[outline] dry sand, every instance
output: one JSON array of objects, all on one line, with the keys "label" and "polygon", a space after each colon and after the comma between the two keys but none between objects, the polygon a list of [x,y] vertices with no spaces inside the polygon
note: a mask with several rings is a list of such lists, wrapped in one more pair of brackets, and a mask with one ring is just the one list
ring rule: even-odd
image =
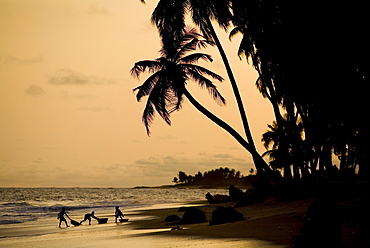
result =
[{"label": "dry sand", "polygon": [[[163,221],[166,216],[173,214],[183,215],[177,211],[180,205],[166,206],[155,206],[149,209],[127,210],[123,211],[130,222],[117,224],[113,223],[114,218],[112,214],[108,214],[98,217],[109,217],[109,223],[98,225],[94,220],[91,226],[86,224],[78,227],[58,228],[56,219],[50,219],[20,224],[0,225],[0,247],[111,247],[143,247],[147,248],[202,247],[246,247],[250,248],[259,247],[271,248],[282,247],[291,247],[293,239],[299,234],[302,224],[301,220],[307,208],[314,200],[307,200],[292,202],[278,202],[267,199],[264,203],[237,208],[247,220],[238,222],[212,226],[207,223],[187,225],[180,225],[184,229],[171,231],[171,226],[167,226]],[[217,206],[208,204],[199,207],[205,212],[209,220],[212,212]],[[73,214],[69,214],[73,220]]]}]

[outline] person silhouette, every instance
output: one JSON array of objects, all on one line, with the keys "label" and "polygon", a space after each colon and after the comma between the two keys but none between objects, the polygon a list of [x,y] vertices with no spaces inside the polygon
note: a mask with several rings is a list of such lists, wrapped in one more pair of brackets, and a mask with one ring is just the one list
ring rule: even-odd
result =
[{"label": "person silhouette", "polygon": [[95,217],[94,212],[93,210],[91,213],[89,213],[85,214],[84,218],[85,219],[81,221],[80,224],[85,221],[88,220],[89,220],[89,225],[91,225],[91,218],[93,218],[97,220],[99,218]]},{"label": "person silhouette", "polygon": [[67,214],[64,207],[63,207],[61,211],[61,212],[58,213],[58,217],[57,217],[59,220],[59,228],[61,228],[61,223],[64,221],[66,225],[66,227],[69,227],[65,218],[64,215],[69,219],[71,218],[67,215]]},{"label": "person silhouette", "polygon": [[115,223],[117,223],[117,219],[120,218],[122,220],[124,216],[122,212],[119,208],[119,206],[116,206],[115,217]]}]

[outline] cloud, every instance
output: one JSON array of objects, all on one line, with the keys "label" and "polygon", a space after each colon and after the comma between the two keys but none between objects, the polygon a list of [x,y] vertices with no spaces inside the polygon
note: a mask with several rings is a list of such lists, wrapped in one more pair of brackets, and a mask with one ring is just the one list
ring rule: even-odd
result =
[{"label": "cloud", "polygon": [[111,109],[107,107],[95,106],[89,106],[85,107],[82,107],[77,110],[81,111],[94,112],[102,112],[110,110]]},{"label": "cloud", "polygon": [[215,155],[213,154],[206,157],[171,156],[157,157],[151,159],[157,163],[149,164],[133,164],[131,168],[135,168],[140,176],[144,178],[149,177],[148,181],[154,180],[153,177],[161,179],[162,184],[170,183],[173,178],[177,176],[179,171],[183,171],[189,175],[195,175],[199,171],[204,172],[223,167],[223,168],[227,167],[231,169],[235,169],[237,171],[241,171],[242,175],[247,175],[250,168],[254,168],[253,164],[248,158],[235,156],[230,154],[230,156],[223,156],[228,158],[223,159],[219,159],[217,154]]},{"label": "cloud", "polygon": [[207,156],[203,156],[199,159],[198,163],[201,167],[202,166],[214,169],[214,168],[225,167],[233,168],[237,170],[241,170],[245,172],[245,171],[249,170],[250,167],[254,167],[252,160],[248,157],[243,157],[237,156],[230,154],[215,154],[213,155]]},{"label": "cloud", "polygon": [[107,78],[96,76],[88,76],[82,73],[73,71],[69,69],[60,69],[55,72],[54,76],[49,77],[49,78],[48,82],[53,85],[102,85],[115,83],[115,80]]},{"label": "cloud", "polygon": [[152,157],[148,157],[150,158],[140,159],[136,160],[135,163],[137,164],[141,164],[145,165],[150,164],[160,164],[160,159],[159,159]]},{"label": "cloud", "polygon": [[197,173],[199,171],[203,172],[222,167],[226,167],[237,170],[241,171],[246,175],[250,168],[254,168],[253,164],[251,163],[250,159],[244,157],[240,158],[240,157],[229,154],[213,154],[208,156],[195,157],[181,156],[168,156],[154,157],[144,158],[136,160],[132,167],[140,171],[140,175],[151,175],[162,176],[171,179],[171,177],[176,176],[177,171],[184,171],[190,175]]},{"label": "cloud", "polygon": [[105,170],[109,172],[111,171],[115,171],[119,170],[126,169],[124,165],[122,164],[117,164],[119,163],[115,164],[114,164],[106,166],[102,166],[104,169]]},{"label": "cloud", "polygon": [[40,158],[39,158],[35,160],[31,163],[37,164],[42,163],[42,159]]},{"label": "cloud", "polygon": [[213,157],[223,159],[228,159],[233,157],[229,154],[216,154],[214,155],[213,156]]},{"label": "cloud", "polygon": [[86,13],[92,15],[109,15],[113,14],[106,8],[101,6],[93,5],[95,4],[91,5],[87,8]]},{"label": "cloud", "polygon": [[42,88],[36,85],[31,85],[25,90],[25,94],[28,96],[35,97],[35,98],[39,98],[43,96],[45,92],[44,91]]},{"label": "cloud", "polygon": [[68,91],[60,91],[58,96],[64,100],[74,99],[77,100],[92,99],[97,98],[97,96],[89,94],[84,93],[86,94],[71,93]]},{"label": "cloud", "polygon": [[139,159],[135,161],[135,164],[146,165],[160,165],[160,170],[166,170],[167,167],[171,167],[171,168],[175,165],[183,166],[196,163],[194,159],[190,159],[186,157],[172,156],[163,156],[161,157],[152,157]]},{"label": "cloud", "polygon": [[170,156],[166,156],[162,158],[163,164],[172,165],[183,165],[194,164],[194,161],[191,159],[185,157],[181,157],[175,156],[177,157]]},{"label": "cloud", "polygon": [[18,58],[10,55],[0,58],[0,61],[5,64],[29,64],[42,63],[44,60],[42,55],[40,53],[37,57],[29,58]]},{"label": "cloud", "polygon": [[162,136],[159,136],[158,139],[163,140],[171,140],[176,139],[176,137],[172,135],[166,135]]},{"label": "cloud", "polygon": [[86,6],[86,5],[78,7],[76,6],[70,6],[66,5],[64,9],[64,11],[67,15],[74,16],[84,16],[88,15],[103,16],[108,16],[113,14],[110,10],[103,6],[101,6],[94,4],[93,4]]}]

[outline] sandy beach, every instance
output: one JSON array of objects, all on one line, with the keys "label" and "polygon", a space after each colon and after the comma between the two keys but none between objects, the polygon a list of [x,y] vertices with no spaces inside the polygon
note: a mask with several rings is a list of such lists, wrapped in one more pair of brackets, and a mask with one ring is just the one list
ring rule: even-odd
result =
[{"label": "sandy beach", "polygon": [[[106,247],[143,247],[163,248],[186,247],[263,247],[267,248],[290,247],[295,237],[299,235],[302,224],[301,220],[307,208],[313,201],[313,199],[290,202],[279,202],[267,199],[265,202],[237,208],[244,216],[246,220],[232,223],[210,226],[208,222],[199,224],[181,225],[182,230],[171,230],[172,226],[168,226],[163,221],[167,215],[175,214],[182,216],[178,211],[179,206],[192,206],[188,204],[156,205],[149,208],[124,210],[125,218],[129,218],[129,222],[115,224],[113,213],[99,215],[99,217],[109,217],[108,224],[99,224],[93,219],[91,227],[87,224],[77,227],[57,228],[58,219],[48,219],[18,224],[0,225],[0,247]],[[216,208],[216,205],[210,205],[205,202],[192,203],[204,211],[208,220],[211,218],[212,211]],[[352,228],[346,227],[343,231],[344,240],[349,235],[355,235]],[[71,213],[69,217],[79,219]],[[226,203],[222,206],[232,205]]]},{"label": "sandy beach", "polygon": [[[233,223],[211,226],[206,223],[186,225],[182,225],[182,230],[171,231],[172,226],[167,226],[163,221],[166,216],[173,214],[183,215],[177,211],[180,206],[190,206],[186,204],[166,205],[157,205],[144,209],[135,209],[124,211],[125,217],[129,218],[129,222],[115,224],[113,214],[102,214],[98,217],[109,217],[108,224],[98,224],[94,219],[91,226],[87,224],[77,227],[57,228],[58,219],[47,219],[17,224],[1,225],[0,230],[0,247],[113,247],[125,245],[127,247],[198,247],[289,247],[292,238],[299,232],[300,226],[299,220],[311,201],[309,200],[288,204],[279,204],[275,202],[268,202],[237,208],[247,220]],[[210,219],[212,211],[217,207],[213,205],[208,205],[205,201],[195,204],[206,213],[207,219]],[[71,213],[70,218],[79,219]]]}]

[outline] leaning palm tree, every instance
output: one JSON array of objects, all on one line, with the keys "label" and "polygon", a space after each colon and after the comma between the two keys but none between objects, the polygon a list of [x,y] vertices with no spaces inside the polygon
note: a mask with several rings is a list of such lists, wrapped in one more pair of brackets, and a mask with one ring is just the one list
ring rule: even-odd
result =
[{"label": "leaning palm tree", "polygon": [[[143,97],[147,97],[147,102],[142,116],[142,120],[146,128],[148,136],[150,133],[150,125],[154,119],[155,112],[157,112],[167,124],[171,124],[170,117],[171,113],[180,109],[184,99],[184,95],[193,105],[193,106],[216,124],[228,132],[233,137],[248,151],[252,154],[256,151],[238,132],[225,122],[213,114],[200,104],[190,93],[186,88],[186,84],[190,81],[198,83],[202,88],[206,88],[216,102],[222,105],[226,102],[213,83],[209,78],[222,82],[223,78],[217,74],[194,63],[201,59],[207,61],[212,62],[211,56],[203,53],[192,53],[199,47],[206,47],[208,42],[202,38],[194,29],[188,29],[181,34],[183,35],[175,39],[171,36],[163,37],[162,42],[162,48],[160,52],[161,57],[154,60],[145,60],[137,62],[131,70],[133,76],[138,78],[142,73],[146,72],[153,73],[144,82],[143,84],[135,88],[137,100],[140,101]],[[268,169],[262,168],[266,171]]]},{"label": "leaning palm tree", "polygon": [[142,85],[135,88],[137,100],[139,101],[146,96],[148,97],[147,103],[143,113],[142,119],[147,131],[148,135],[150,134],[149,128],[154,119],[155,110],[160,115],[167,124],[171,124],[170,117],[171,113],[180,109],[182,105],[184,95],[193,100],[185,86],[190,80],[196,82],[202,87],[207,88],[209,92],[217,103],[224,105],[226,102],[213,83],[209,78],[219,81],[224,80],[221,76],[203,67],[196,64],[200,59],[211,62],[212,59],[210,55],[202,53],[191,53],[198,47],[206,47],[207,41],[198,34],[194,28],[185,30],[179,40],[175,40],[170,37],[166,37],[162,39],[162,48],[160,52],[161,57],[154,60],[145,60],[137,62],[131,70],[131,74],[136,77],[145,72],[153,73],[150,77],[146,79]]},{"label": "leaning palm tree", "polygon": [[192,20],[200,29],[203,36],[215,43],[219,51],[227,73],[236,99],[244,130],[247,140],[250,145],[251,152],[256,168],[258,172],[266,171],[271,172],[271,169],[269,168],[256,149],[247,118],[246,113],[238,87],[229,62],[225,52],[219,40],[212,23],[214,19],[220,26],[226,30],[230,24],[232,16],[229,0],[220,0],[216,1],[210,0],[160,0],[152,15],[152,21],[158,29],[162,37],[171,36],[175,37],[176,40],[181,33],[185,25],[186,14],[190,13]]}]

